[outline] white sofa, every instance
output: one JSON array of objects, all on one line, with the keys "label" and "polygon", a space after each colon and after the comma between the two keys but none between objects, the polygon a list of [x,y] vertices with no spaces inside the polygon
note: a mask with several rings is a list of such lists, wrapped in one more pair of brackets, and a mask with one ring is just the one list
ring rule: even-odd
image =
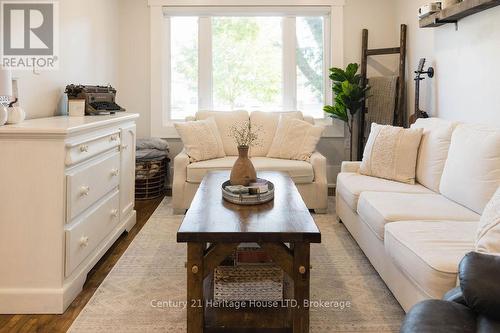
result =
[{"label": "white sofa", "polygon": [[[264,112],[256,111],[249,114],[245,111],[222,112],[208,111],[197,112],[196,116],[186,120],[202,120],[210,117],[214,117],[223,141],[226,157],[191,163],[187,154],[183,151],[174,158],[174,172],[172,192],[174,213],[179,214],[184,213],[188,209],[202,179],[207,172],[221,170],[230,170],[237,158],[237,146],[229,135],[229,129],[232,124],[249,121],[255,128],[259,128],[262,137],[260,146],[250,148],[250,156],[256,170],[275,171],[281,171],[288,172],[295,183],[305,203],[309,209],[313,209],[316,213],[326,213],[328,193],[326,167],[326,158],[318,152],[314,152],[308,162],[303,161],[279,159],[266,157],[274,137],[281,113],[277,112]],[[287,112],[288,116],[295,117],[314,124],[312,117],[305,117],[299,112]]]},{"label": "white sofa", "polygon": [[350,232],[401,305],[406,311],[414,304],[424,299],[442,297],[445,292],[456,286],[458,263],[466,253],[473,250],[478,221],[486,204],[500,184],[500,129],[468,124],[456,124],[435,118],[417,120],[415,126],[424,128],[424,135],[420,145],[416,173],[417,184],[411,185],[362,175],[358,173],[360,162],[344,162],[337,179],[336,198],[336,209],[339,218]]}]

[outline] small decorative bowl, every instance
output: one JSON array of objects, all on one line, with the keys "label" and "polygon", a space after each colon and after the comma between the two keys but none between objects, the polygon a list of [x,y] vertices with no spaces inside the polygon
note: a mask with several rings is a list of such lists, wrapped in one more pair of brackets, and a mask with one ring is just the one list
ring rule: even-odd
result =
[{"label": "small decorative bowl", "polygon": [[228,186],[232,186],[229,180],[224,182],[222,185],[222,195],[225,200],[232,203],[240,205],[256,205],[266,203],[274,199],[274,184],[271,182],[264,179],[259,178],[255,183],[259,183],[259,187],[263,185],[267,185],[268,191],[263,193],[251,194],[254,192],[249,190],[249,193],[245,193],[239,194],[231,192],[225,189]]}]

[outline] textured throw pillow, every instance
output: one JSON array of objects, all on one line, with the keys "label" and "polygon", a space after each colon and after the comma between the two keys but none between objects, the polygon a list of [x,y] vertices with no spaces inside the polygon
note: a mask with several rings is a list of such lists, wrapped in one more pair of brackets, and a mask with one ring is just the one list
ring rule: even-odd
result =
[{"label": "textured throw pillow", "polygon": [[253,128],[258,130],[259,141],[262,143],[252,147],[250,147],[250,156],[255,157],[265,157],[269,151],[274,138],[281,117],[285,117],[303,120],[303,116],[301,112],[297,111],[293,112],[269,112],[255,111],[250,114],[250,122]]},{"label": "textured throw pillow", "polygon": [[226,156],[224,151],[224,147],[216,124],[214,118],[207,118],[209,119],[194,121],[190,121],[182,123],[176,123],[174,124],[177,131],[180,136],[187,154],[192,162],[207,160]]},{"label": "textured throw pillow", "polygon": [[486,206],[480,220],[476,237],[476,251],[480,252],[500,255],[500,186]]},{"label": "textured throw pillow", "polygon": [[415,184],[416,163],[418,151],[423,131],[423,129],[405,129],[401,127],[397,127],[373,123],[371,127],[371,131],[364,150],[362,162],[360,168],[360,173],[365,175],[397,181],[410,184]]},{"label": "textured throw pillow", "polygon": [[234,139],[231,135],[231,127],[236,124],[246,124],[249,120],[249,115],[247,111],[199,111],[196,115],[196,120],[204,120],[208,118],[214,118],[216,124],[224,147],[225,154],[228,156],[238,156],[238,152],[237,145]]},{"label": "textured throw pillow", "polygon": [[310,157],[315,150],[316,146],[320,139],[324,128],[323,126],[316,126],[302,120],[290,118],[291,117],[281,117],[275,136],[268,153],[266,157],[274,158],[289,159],[296,160],[309,161]]}]

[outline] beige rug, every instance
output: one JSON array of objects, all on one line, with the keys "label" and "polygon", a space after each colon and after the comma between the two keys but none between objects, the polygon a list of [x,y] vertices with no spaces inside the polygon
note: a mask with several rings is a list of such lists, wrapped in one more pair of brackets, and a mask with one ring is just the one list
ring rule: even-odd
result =
[{"label": "beige rug", "polygon": [[[133,241],[125,253],[101,285],[70,328],[70,332],[185,332],[186,311],[182,307],[186,288],[184,263],[186,254],[185,244],[176,244],[176,232],[183,217],[173,215],[169,197],[163,202]],[[343,225],[336,222],[332,201],[329,215],[314,215],[315,220],[322,233],[322,244],[312,244],[311,255],[313,269],[311,273],[311,299],[337,303],[329,303],[337,308],[311,308],[311,333],[350,332],[397,332],[404,316],[404,312]]]}]

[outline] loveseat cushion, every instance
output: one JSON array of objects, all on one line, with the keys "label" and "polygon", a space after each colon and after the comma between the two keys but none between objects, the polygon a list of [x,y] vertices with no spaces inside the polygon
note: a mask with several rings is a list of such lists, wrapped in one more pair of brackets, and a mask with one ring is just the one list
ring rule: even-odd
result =
[{"label": "loveseat cushion", "polygon": [[449,290],[456,286],[458,266],[464,255],[473,249],[475,232],[478,222],[448,221],[408,221],[389,223],[385,229],[385,239],[384,243],[386,251],[398,267],[423,291],[431,298],[440,298]]},{"label": "loveseat cushion", "polygon": [[[375,234],[379,239],[384,240],[384,228],[389,224],[396,221],[425,220],[479,221],[480,216],[468,209],[438,194],[416,194],[402,193],[380,192],[363,192],[360,196],[358,204],[357,211],[360,217]],[[471,234],[475,235],[475,231]]]},{"label": "loveseat cushion", "polygon": [[287,172],[296,184],[303,184],[312,183],[314,180],[314,173],[313,168],[311,163],[304,161],[291,160],[270,158],[264,157],[253,157],[251,159],[253,164],[257,171],[282,171]]},{"label": "loveseat cushion", "polygon": [[338,174],[336,186],[338,195],[343,198],[345,202],[349,205],[352,210],[356,211],[359,197],[361,193],[366,191],[387,192],[414,193],[433,193],[432,191],[419,184],[414,184],[414,185],[388,180],[380,178],[362,175],[358,173],[344,172]]},{"label": "loveseat cushion", "polygon": [[458,123],[438,118],[419,118],[410,128],[421,128],[424,130],[418,152],[416,172],[416,181],[436,192],[439,192],[439,187],[441,178],[447,157],[453,131]]},{"label": "loveseat cushion", "polygon": [[[251,159],[254,166],[257,171],[280,171],[287,172],[296,184],[303,184],[312,183],[314,179],[314,173],[312,165],[308,162],[291,160],[275,159],[263,157],[255,157]],[[187,168],[187,182],[196,184],[200,183],[207,172],[211,171],[230,170],[238,157],[232,156],[226,156],[228,157],[193,163],[191,163]]]},{"label": "loveseat cushion", "polygon": [[300,111],[284,112],[269,112],[255,111],[250,114],[250,122],[253,128],[258,130],[259,140],[259,145],[250,148],[250,156],[266,157],[266,156],[273,141],[280,119],[282,115],[288,118],[303,120],[303,115]]},{"label": "loveseat cushion", "polygon": [[249,115],[247,111],[200,111],[196,113],[196,120],[203,120],[212,117],[215,119],[224,148],[225,154],[228,156],[237,156],[238,154],[237,145],[232,136],[231,138],[230,131],[231,127],[236,124],[243,124],[249,122]]},{"label": "loveseat cushion", "polygon": [[482,214],[484,208],[500,184],[500,129],[479,125],[464,124],[458,126],[453,133],[447,160],[444,169],[440,185],[440,192],[448,198],[465,206],[479,214]]}]

